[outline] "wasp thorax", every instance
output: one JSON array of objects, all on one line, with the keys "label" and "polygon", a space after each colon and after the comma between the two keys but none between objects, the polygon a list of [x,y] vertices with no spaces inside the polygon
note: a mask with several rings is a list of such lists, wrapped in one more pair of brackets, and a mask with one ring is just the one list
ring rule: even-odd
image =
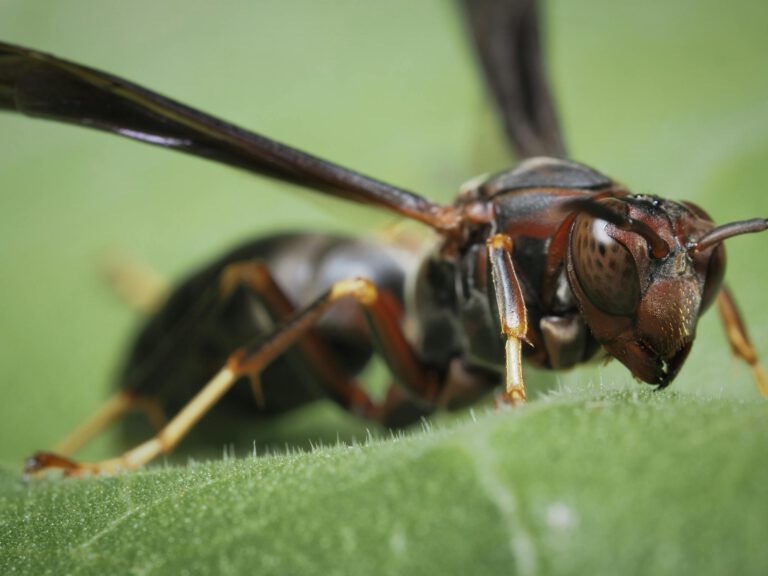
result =
[{"label": "wasp thorax", "polygon": [[640,298],[640,288],[638,274],[634,259],[627,248],[610,236],[606,229],[609,225],[606,221],[583,214],[577,217],[571,234],[570,245],[576,277],[583,291],[592,304],[602,311],[612,315],[632,315],[637,308]]}]

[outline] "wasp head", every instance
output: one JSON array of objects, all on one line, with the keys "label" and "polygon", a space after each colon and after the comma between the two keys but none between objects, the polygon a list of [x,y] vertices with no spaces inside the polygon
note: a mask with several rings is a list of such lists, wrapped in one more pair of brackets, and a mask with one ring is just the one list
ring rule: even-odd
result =
[{"label": "wasp head", "polygon": [[704,211],[692,204],[684,204],[649,196],[628,196],[579,201],[574,207],[579,212],[571,227],[566,265],[569,282],[587,324],[595,337],[610,355],[618,359],[640,380],[664,387],[674,379],[691,349],[699,316],[712,302],[719,291],[725,269],[725,252],[721,242],[726,238],[740,233],[764,230],[768,224],[764,218],[716,227]]}]

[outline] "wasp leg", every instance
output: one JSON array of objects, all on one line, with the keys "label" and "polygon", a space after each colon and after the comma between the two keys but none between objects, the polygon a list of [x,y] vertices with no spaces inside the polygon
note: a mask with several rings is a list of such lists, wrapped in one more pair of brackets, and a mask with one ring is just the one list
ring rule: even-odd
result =
[{"label": "wasp leg", "polygon": [[[436,376],[428,372],[417,359],[403,333],[400,324],[403,312],[398,302],[391,294],[378,290],[372,283],[368,283],[365,297],[361,300],[378,350],[397,379],[397,383],[391,385],[382,403],[375,405],[362,388],[337,366],[323,341],[311,329],[296,343],[314,371],[328,391],[342,406],[358,416],[381,423],[386,426],[401,426],[429,413],[437,398],[438,384]],[[277,283],[264,263],[250,261],[230,265],[223,272],[220,284],[222,296],[230,295],[238,286],[246,286],[257,294],[272,312],[282,321],[295,312],[293,305]],[[251,374],[250,378],[257,402],[264,402],[257,374]]]},{"label": "wasp leg", "polygon": [[526,339],[527,327],[527,316],[521,288],[512,262],[513,242],[509,236],[502,234],[496,234],[488,240],[487,247],[492,273],[492,279],[502,331],[502,335],[506,338],[505,347],[505,391],[500,399],[504,403],[512,405],[523,404],[527,401],[522,369],[522,342]]},{"label": "wasp leg", "polygon": [[734,355],[743,360],[751,367],[757,388],[762,396],[768,397],[768,375],[759,360],[756,352],[751,342],[742,318],[731,293],[727,286],[723,286],[717,298],[718,308],[730,346]]},{"label": "wasp leg", "polygon": [[386,336],[382,338],[388,360],[397,375],[409,382],[412,387],[424,393],[437,389],[436,378],[425,380],[426,384],[407,379],[423,376],[412,352],[396,359],[392,354],[406,344],[401,332],[393,329],[397,319],[385,317],[388,312],[386,293],[380,294],[373,283],[366,279],[359,278],[336,282],[331,289],[304,309],[293,315],[281,326],[264,339],[244,346],[232,353],[222,368],[162,430],[151,439],[126,452],[117,458],[94,463],[78,463],[52,454],[38,453],[27,462],[27,473],[35,473],[50,468],[61,468],[69,476],[109,473],[141,467],[159,455],[171,452],[189,431],[222,397],[241,378],[259,373],[271,362],[306,334],[315,323],[336,303],[349,298],[357,300],[370,314],[372,324]]},{"label": "wasp leg", "polygon": [[[108,281],[119,295],[134,309],[145,314],[150,314],[158,310],[167,300],[168,284],[160,275],[139,261],[122,252],[114,251],[105,257],[104,271]],[[108,426],[128,412],[136,410],[143,412],[156,430],[162,429],[166,420],[160,403],[153,399],[125,390],[115,394],[93,413],[90,418],[78,427],[54,447],[54,452],[62,456],[69,456],[75,453]]]},{"label": "wasp leg", "polygon": [[64,456],[69,456],[73,454],[109,425],[115,421],[131,409],[132,403],[132,395],[126,391],[121,391],[110,398],[101,406],[84,422],[54,447],[54,452]]},{"label": "wasp leg", "polygon": [[54,447],[54,452],[63,456],[69,456],[77,452],[93,438],[104,430],[108,426],[128,412],[137,410],[145,413],[148,419],[157,430],[161,429],[165,423],[165,416],[159,403],[151,398],[137,396],[129,391],[121,391],[110,398],[87,420]]},{"label": "wasp leg", "polygon": [[121,298],[127,302],[134,310],[148,315],[157,312],[166,302],[170,291],[169,284],[162,276],[145,264],[126,253],[116,250],[111,252],[105,257],[103,267],[104,273],[108,282]]},{"label": "wasp leg", "polygon": [[[308,330],[297,342],[297,347],[316,375],[334,399],[347,409],[363,416],[369,412],[373,404],[363,389],[340,368],[322,340],[312,330]],[[243,287],[254,293],[278,321],[285,321],[296,313],[295,307],[277,282],[265,263],[251,260],[231,264],[223,270],[219,283],[219,291],[222,299],[230,297],[238,288]],[[268,400],[264,396],[259,373],[255,372],[248,375],[256,404],[263,408]]]}]

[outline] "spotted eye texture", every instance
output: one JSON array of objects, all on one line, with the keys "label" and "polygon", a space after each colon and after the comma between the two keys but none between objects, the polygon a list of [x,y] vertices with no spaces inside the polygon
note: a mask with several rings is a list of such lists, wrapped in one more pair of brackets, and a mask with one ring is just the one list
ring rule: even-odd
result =
[{"label": "spotted eye texture", "polygon": [[639,277],[633,257],[624,246],[609,236],[605,230],[607,225],[605,221],[583,214],[576,219],[570,240],[573,263],[579,284],[590,301],[600,310],[612,315],[627,316],[633,314],[639,304],[640,296]]}]

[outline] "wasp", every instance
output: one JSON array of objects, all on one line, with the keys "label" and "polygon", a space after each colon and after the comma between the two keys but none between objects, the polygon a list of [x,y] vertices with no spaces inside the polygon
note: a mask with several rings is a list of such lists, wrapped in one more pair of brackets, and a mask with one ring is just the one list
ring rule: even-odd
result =
[{"label": "wasp", "polygon": [[[27,473],[58,469],[74,476],[138,468],[174,448],[204,415],[222,402],[259,414],[278,414],[325,396],[360,417],[391,427],[405,426],[436,409],[464,407],[502,386],[499,402],[512,406],[526,403],[523,361],[549,370],[567,369],[603,354],[617,359],[639,380],[663,389],[676,377],[691,350],[699,317],[716,302],[732,349],[752,370],[760,393],[768,397],[768,381],[731,295],[724,285],[725,239],[768,229],[768,219],[757,218],[719,225],[697,205],[634,192],[597,170],[568,159],[541,56],[538,7],[533,0],[465,0],[465,14],[488,82],[499,108],[508,139],[521,161],[510,169],[472,182],[447,206],[228,123],[118,77],[23,47],[0,43],[0,108],[13,112],[93,128],[149,144],[201,157],[324,194],[360,203],[419,223],[432,230],[438,242],[427,254],[416,254],[395,245],[326,234],[296,233],[273,234],[242,245],[209,264],[177,287],[146,325],[129,351],[117,395],[54,452],[39,452],[27,461]],[[107,423],[138,406],[167,420],[155,436],[113,459],[92,463],[77,462],[69,456]],[[375,354],[382,358],[394,378],[382,400],[373,400],[356,379]]]}]

